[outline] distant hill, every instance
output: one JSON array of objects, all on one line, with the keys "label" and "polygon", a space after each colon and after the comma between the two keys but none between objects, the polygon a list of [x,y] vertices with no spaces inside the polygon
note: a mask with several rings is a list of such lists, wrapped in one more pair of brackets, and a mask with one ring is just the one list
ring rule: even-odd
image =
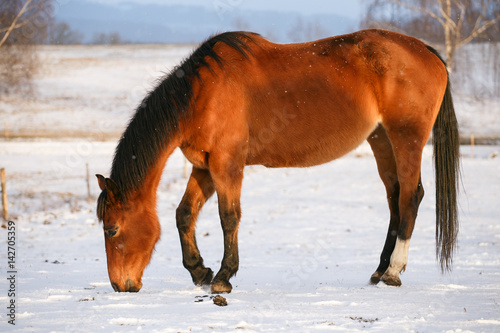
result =
[{"label": "distant hill", "polygon": [[63,1],[61,5],[56,8],[56,21],[68,23],[71,28],[82,33],[84,37],[84,43],[91,43],[97,34],[104,33],[119,33],[122,40],[134,43],[181,43],[200,42],[210,35],[219,32],[230,30],[245,30],[257,32],[277,42],[289,42],[304,41],[349,32],[357,28],[358,22],[352,18],[336,15],[305,15],[295,12],[251,11],[247,10],[243,11],[229,6],[217,6],[217,1],[213,7],[127,3],[121,3],[117,5],[108,5],[100,3],[84,1]]}]

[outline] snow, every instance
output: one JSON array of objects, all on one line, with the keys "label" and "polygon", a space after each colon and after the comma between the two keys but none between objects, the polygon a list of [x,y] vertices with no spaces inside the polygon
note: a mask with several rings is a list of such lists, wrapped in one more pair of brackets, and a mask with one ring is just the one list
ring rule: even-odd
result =
[{"label": "snow", "polygon": [[[95,198],[99,192],[94,173],[108,174],[116,141],[133,108],[161,71],[167,71],[189,52],[190,47],[128,46],[124,49],[99,47],[66,48],[46,47],[42,56],[48,63],[38,78],[39,96],[32,102],[0,101],[0,113],[9,123],[10,134],[22,137],[0,141],[0,167],[6,168],[10,213],[16,224],[16,332],[280,332],[376,331],[380,332],[500,332],[500,146],[462,146],[463,190],[460,200],[461,228],[453,272],[442,275],[435,259],[434,222],[434,183],[431,146],[425,147],[421,178],[426,192],[410,244],[407,270],[400,276],[403,284],[400,288],[368,284],[369,277],[376,268],[387,230],[389,215],[383,185],[379,178],[371,151],[366,143],[343,158],[318,167],[302,169],[269,169],[254,166],[246,168],[241,202],[243,215],[239,230],[240,270],[232,280],[233,292],[224,296],[229,304],[222,308],[213,304],[206,289],[193,286],[188,272],[182,266],[180,244],[175,224],[175,211],[187,184],[183,177],[184,159],[179,150],[169,159],[159,189],[158,209],[162,228],[162,237],[143,278],[144,285],[139,293],[114,293],[108,280],[102,228],[95,216]],[[215,270],[219,268],[223,250],[216,198],[212,198],[204,207],[197,226],[198,245],[207,265]],[[7,229],[0,229],[2,243],[0,289],[0,332],[13,331],[6,315],[10,299],[7,294]],[[494,113],[472,125],[478,132],[495,124]],[[86,163],[90,170],[92,200],[87,202]],[[35,130],[52,138],[28,138]]]}]

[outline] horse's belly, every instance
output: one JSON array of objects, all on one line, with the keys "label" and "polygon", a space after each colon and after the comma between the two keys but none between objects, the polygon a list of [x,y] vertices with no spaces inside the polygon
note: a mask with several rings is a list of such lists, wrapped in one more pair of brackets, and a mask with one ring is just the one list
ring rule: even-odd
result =
[{"label": "horse's belly", "polygon": [[305,150],[297,149],[287,149],[282,146],[279,150],[271,151],[262,151],[256,155],[250,155],[247,160],[247,165],[253,165],[257,164],[272,168],[287,167],[307,167],[326,163],[343,156],[356,147],[357,145],[350,146],[349,148],[344,147],[340,149],[332,144],[329,146],[323,146],[311,147]]},{"label": "horse's belly", "polygon": [[284,129],[282,134],[276,133],[272,137],[270,131],[268,138],[264,135],[256,136],[251,136],[249,143],[249,153],[247,159],[247,165],[253,165],[257,164],[269,167],[307,167],[326,163],[335,159],[339,158],[353,150],[361,144],[376,127],[378,123],[376,120],[363,124],[341,129],[332,126],[330,130],[323,128],[313,128],[299,135],[294,131],[288,132]]}]

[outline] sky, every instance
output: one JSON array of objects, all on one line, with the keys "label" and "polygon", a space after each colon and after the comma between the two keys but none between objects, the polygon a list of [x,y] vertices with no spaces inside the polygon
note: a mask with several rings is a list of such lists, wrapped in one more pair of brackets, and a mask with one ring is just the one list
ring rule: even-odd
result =
[{"label": "sky", "polygon": [[170,43],[201,42],[209,35],[223,31],[240,30],[254,31],[276,42],[296,42],[317,39],[350,32],[358,28],[363,15],[363,5],[365,0],[316,0],[300,1],[278,0],[111,0],[58,0],[59,5],[56,9],[57,20],[68,23],[72,29],[81,32],[84,36],[84,43],[92,42],[97,34],[118,32],[122,40],[137,43]]},{"label": "sky", "polygon": [[[143,0],[91,0],[94,2],[109,4],[114,4],[127,2],[146,3],[169,4],[194,5],[209,7],[220,9],[235,10],[239,9],[270,10],[294,11],[306,14],[326,14],[331,13],[340,14],[352,18],[359,19],[362,14],[362,5],[365,0],[309,0],[305,1],[289,0]],[[59,0],[59,2],[67,2],[75,0]]]}]

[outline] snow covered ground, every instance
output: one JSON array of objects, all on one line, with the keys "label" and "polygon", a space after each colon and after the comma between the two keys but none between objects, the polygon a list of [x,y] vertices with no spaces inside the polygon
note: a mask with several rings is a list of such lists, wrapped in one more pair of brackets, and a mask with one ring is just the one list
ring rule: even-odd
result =
[{"label": "snow covered ground", "polygon": [[[0,101],[0,116],[8,122],[11,136],[52,136],[49,140],[20,138],[0,141],[0,167],[6,168],[11,219],[16,223],[16,327],[8,324],[7,229],[0,229],[2,249],[0,253],[0,331],[41,332],[232,332],[320,332],[324,331],[433,332],[500,332],[500,146],[462,146],[463,190],[461,197],[459,246],[452,273],[441,275],[434,253],[434,184],[430,145],[424,152],[422,180],[426,191],[411,243],[407,270],[402,276],[403,287],[372,286],[367,283],[377,264],[386,233],[389,215],[384,192],[369,146],[363,145],[344,158],[318,167],[305,169],[270,169],[251,167],[246,168],[242,199],[243,218],[240,227],[240,271],[232,280],[233,292],[227,295],[227,307],[214,306],[206,290],[193,286],[188,272],[182,267],[180,245],[175,224],[175,210],[187,183],[183,176],[184,159],[177,151],[168,162],[160,185],[158,205],[163,234],[143,279],[144,287],[136,294],[114,293],[108,281],[102,229],[95,216],[95,199],[87,202],[86,163],[90,168],[92,196],[99,192],[93,173],[108,174],[116,139],[134,108],[160,71],[167,71],[190,51],[190,47],[128,46],[120,47],[46,48],[42,55],[45,65],[38,79],[39,95],[32,102]],[[204,208],[197,226],[198,244],[208,267],[218,270],[223,249],[216,199],[212,198]],[[467,125],[480,133],[500,133],[499,120],[491,111],[489,118]]]},{"label": "snow covered ground", "polygon": [[[92,332],[135,331],[187,332],[192,331],[287,331],[304,332],[345,330],[352,331],[479,332],[494,332],[500,330],[500,157],[494,157],[500,150],[498,146],[476,147],[472,159],[468,145],[463,147],[463,184],[466,191],[461,200],[461,234],[453,272],[442,276],[434,259],[434,194],[430,146],[425,152],[423,178],[426,191],[410,248],[408,270],[402,275],[403,287],[368,286],[368,278],[377,265],[386,232],[388,217],[383,188],[368,147],[364,146],[342,159],[311,169],[267,169],[260,167],[247,167],[242,197],[243,215],[240,230],[240,271],[233,281],[234,291],[227,296],[228,307],[217,307],[206,296],[208,291],[192,286],[188,272],[182,267],[180,249],[174,217],[186,183],[183,177],[183,157],[178,151],[169,161],[159,189],[159,209],[163,231],[151,264],[145,271],[143,289],[137,294],[114,293],[107,278],[102,229],[95,217],[94,202],[86,202],[85,164],[89,162],[91,174],[108,170],[115,143],[80,140],[68,141],[37,141],[3,141],[0,146],[1,164],[7,169],[11,212],[17,227],[17,310],[16,327],[22,331]],[[212,199],[205,207],[198,224],[199,245],[208,265],[214,269],[218,268],[222,253],[222,236],[218,220],[216,200]],[[13,329],[6,323],[5,306],[7,302],[6,281],[3,277],[0,299],[3,310],[0,314],[2,331]],[[92,194],[98,194],[96,182],[92,179]],[[1,229],[2,242],[5,246],[6,230]],[[3,250],[1,260],[3,268],[7,258]]]}]

